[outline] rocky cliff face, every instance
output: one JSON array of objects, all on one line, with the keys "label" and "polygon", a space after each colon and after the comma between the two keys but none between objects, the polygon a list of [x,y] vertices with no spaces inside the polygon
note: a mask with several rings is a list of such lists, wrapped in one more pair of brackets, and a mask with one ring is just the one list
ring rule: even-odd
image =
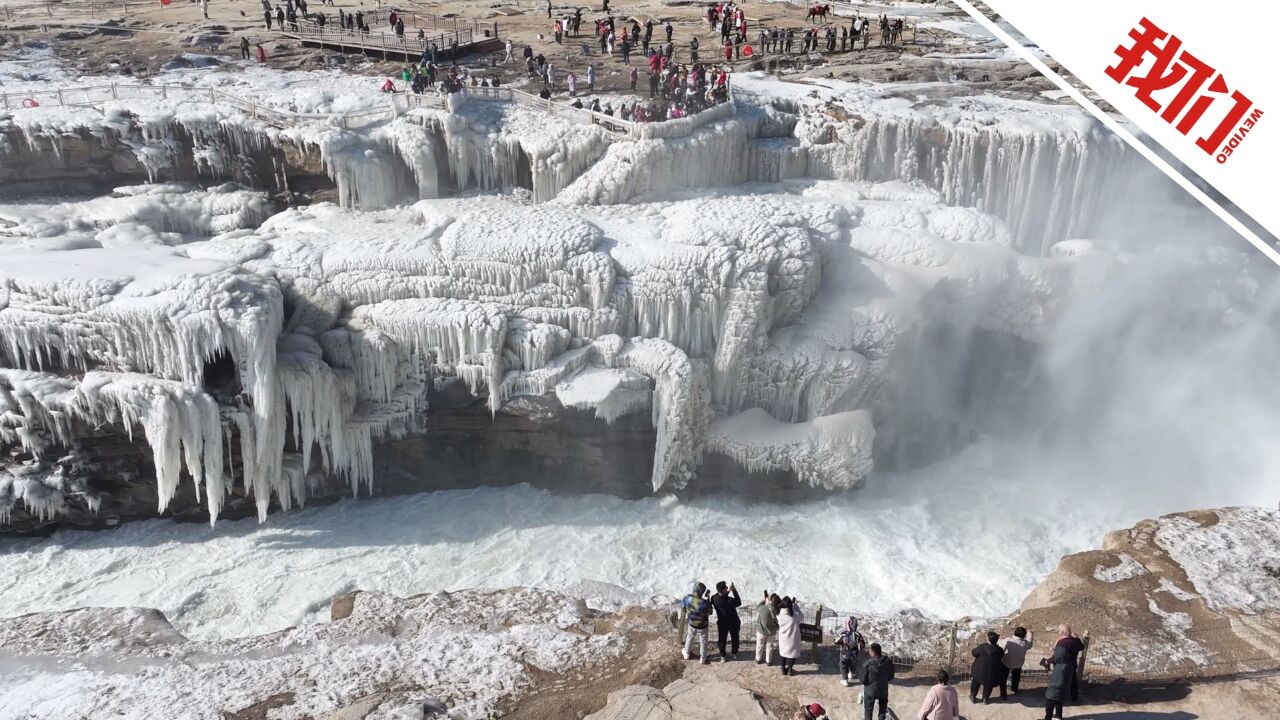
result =
[{"label": "rocky cliff face", "polygon": [[1091,652],[1100,673],[1192,676],[1236,673],[1271,666],[1280,654],[1280,512],[1248,507],[1178,513],[1140,522],[1133,527],[1108,533],[1101,549],[1069,556],[1029,595],[1011,622],[1045,633],[1061,623],[1071,623],[1077,632],[1090,631],[1095,639]]}]

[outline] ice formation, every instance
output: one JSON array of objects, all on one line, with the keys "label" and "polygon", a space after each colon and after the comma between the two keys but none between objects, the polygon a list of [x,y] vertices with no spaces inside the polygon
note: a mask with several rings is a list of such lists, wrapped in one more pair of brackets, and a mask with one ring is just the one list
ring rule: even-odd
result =
[{"label": "ice formation", "polygon": [[[609,422],[647,409],[656,432],[652,490],[686,488],[709,451],[731,457],[749,471],[790,473],[807,485],[834,489],[856,485],[871,469],[876,425],[895,411],[890,396],[907,339],[941,322],[1038,341],[1062,300],[1113,262],[1083,241],[1050,244],[1082,231],[1131,157],[1077,112],[986,97],[946,101],[836,83],[801,88],[745,75],[737,79],[738,100],[679,121],[646,125],[628,137],[509,103],[451,101],[447,110],[417,109],[355,130],[345,119],[280,126],[189,93],[142,105],[111,101],[97,107],[23,109],[0,116],[0,153],[10,174],[48,180],[86,158],[90,168],[167,183],[127,188],[41,216],[38,202],[0,206],[0,377],[2,436],[40,461],[104,425],[142,428],[153,453],[162,510],[185,469],[214,517],[231,488],[246,487],[264,518],[273,499],[284,509],[304,501],[319,474],[345,479],[354,494],[373,485],[374,444],[423,432],[430,393],[460,385],[495,413],[522,396],[542,396]],[[267,216],[266,194],[223,186],[197,191],[167,181],[234,180],[260,189],[287,190],[291,176],[327,175],[339,200]],[[2,499],[47,517],[74,488],[41,463],[13,466]],[[517,197],[448,198],[462,190],[526,189]],[[680,190],[739,187],[681,201]]]},{"label": "ice formation", "polygon": [[1210,522],[1201,522],[1183,515],[1172,515],[1156,520],[1155,543],[1184,570],[1196,593],[1201,596],[1209,607],[1218,610],[1235,610],[1251,614],[1280,611],[1280,590],[1275,577],[1280,568],[1280,525],[1276,511],[1253,507],[1239,507],[1216,511]]},{"label": "ice formation", "polygon": [[55,198],[0,203],[0,244],[43,249],[113,248],[136,244],[178,245],[235,230],[257,227],[275,211],[265,192],[247,190],[228,184],[202,189],[187,184],[161,183],[157,184],[114,188],[111,195],[77,201]]},{"label": "ice formation", "polygon": [[[258,187],[288,188],[288,177],[301,169],[330,176],[345,206],[373,209],[469,189],[529,188],[535,200],[582,204],[621,203],[684,188],[724,187],[750,181],[776,182],[790,178],[825,178],[860,181],[917,180],[939,191],[947,204],[974,207],[1003,219],[1022,248],[1037,254],[1067,237],[1086,237],[1101,230],[1126,184],[1146,165],[1086,115],[1072,109],[989,96],[947,97],[943,86],[919,85],[907,95],[902,89],[827,81],[801,85],[780,83],[755,72],[735,76],[735,101],[680,120],[641,125],[633,137],[614,137],[601,128],[509,103],[470,101],[445,110],[413,109],[389,121],[348,131],[338,121],[279,128],[230,106],[212,104],[198,92],[144,104],[107,100],[99,107],[37,107],[0,115],[0,157],[18,167],[45,156],[64,162],[97,145],[88,155],[116,174],[127,166],[150,180],[203,177],[239,180]],[[269,105],[281,102],[270,92],[253,100]]]},{"label": "ice formation", "polygon": [[1125,581],[1149,572],[1146,567],[1127,553],[1118,554],[1119,564],[1112,567],[1100,565],[1095,569],[1093,577],[1102,582],[1112,583]]},{"label": "ice formation", "polygon": [[[422,201],[412,207],[366,214],[325,204],[283,212],[259,227],[188,245],[49,251],[0,248],[4,300],[0,305],[4,371],[4,437],[33,451],[73,445],[77,434],[97,425],[140,426],[153,450],[162,510],[185,466],[215,518],[227,489],[238,480],[253,494],[263,517],[273,496],[284,508],[304,501],[313,471],[344,477],[356,493],[373,482],[373,442],[422,430],[429,389],[456,380],[496,412],[514,397],[551,394],[608,421],[648,408],[656,431],[652,489],[683,487],[694,476],[706,450],[725,454],[752,471],[788,471],[807,484],[830,488],[856,485],[870,470],[874,413],[886,411],[881,393],[900,335],[911,328],[934,293],[944,293],[951,313],[1031,338],[1091,257],[1029,258],[1012,252],[997,220],[942,205],[934,192],[917,188],[820,183],[798,194],[729,195],[576,213],[552,206],[525,206],[500,198]],[[4,497],[47,514],[57,501],[24,484]],[[208,387],[205,373],[223,355],[237,368],[233,387]],[[241,479],[231,477],[227,439],[239,444]],[[874,283],[823,282],[824,273],[833,280],[867,273]]]}]

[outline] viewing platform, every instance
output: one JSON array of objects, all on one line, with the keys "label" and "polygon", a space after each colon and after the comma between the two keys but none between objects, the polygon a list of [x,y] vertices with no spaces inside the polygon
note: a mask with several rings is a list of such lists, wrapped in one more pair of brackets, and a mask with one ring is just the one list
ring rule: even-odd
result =
[{"label": "viewing platform", "polygon": [[409,13],[397,16],[404,22],[404,34],[396,34],[385,11],[369,11],[363,18],[368,30],[340,28],[336,16],[323,26],[311,21],[300,21],[295,25],[285,25],[281,31],[284,36],[297,40],[305,46],[336,50],[343,53],[359,52],[388,61],[417,62],[435,43],[439,60],[453,60],[472,52],[492,52],[502,49],[497,23]]}]

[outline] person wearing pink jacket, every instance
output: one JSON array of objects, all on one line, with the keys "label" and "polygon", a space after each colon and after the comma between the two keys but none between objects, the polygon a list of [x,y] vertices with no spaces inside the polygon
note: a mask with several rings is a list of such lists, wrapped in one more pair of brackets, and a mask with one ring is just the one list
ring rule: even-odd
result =
[{"label": "person wearing pink jacket", "polygon": [[940,669],[936,674],[937,684],[931,687],[922,704],[919,715],[919,720],[954,720],[959,718],[959,704],[958,695],[954,687],[949,684],[949,675],[947,671]]}]

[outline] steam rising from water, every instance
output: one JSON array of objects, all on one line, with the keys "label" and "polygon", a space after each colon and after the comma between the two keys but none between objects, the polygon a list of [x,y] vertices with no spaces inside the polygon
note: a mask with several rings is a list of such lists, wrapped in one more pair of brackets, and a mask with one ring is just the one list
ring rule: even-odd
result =
[{"label": "steam rising from water", "polygon": [[1277,313],[1280,291],[1277,269],[1238,242],[1235,247],[1178,245],[1128,258],[1118,277],[1091,296],[1081,298],[1055,327],[1044,361],[1048,399],[1039,416],[1046,461],[1075,468],[1093,485],[1095,501],[1148,512],[1243,503],[1273,506],[1280,498],[1280,481],[1275,474],[1280,453],[1280,388],[1274,380],[1274,367],[1280,352]]}]

